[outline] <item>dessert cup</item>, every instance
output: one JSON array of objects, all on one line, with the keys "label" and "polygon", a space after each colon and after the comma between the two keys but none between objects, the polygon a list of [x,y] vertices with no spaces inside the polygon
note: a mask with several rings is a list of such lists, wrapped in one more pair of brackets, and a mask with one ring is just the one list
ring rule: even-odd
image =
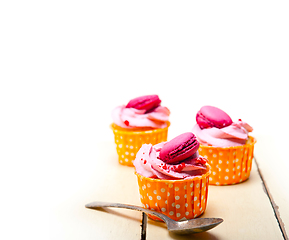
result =
[{"label": "dessert cup", "polygon": [[250,136],[245,145],[240,146],[226,147],[217,147],[200,145],[199,150],[199,154],[204,157],[208,159],[208,163],[210,164],[212,173],[209,178],[209,183],[213,185],[229,185],[243,182],[249,178],[252,166],[253,156],[254,150],[254,146],[256,142],[256,139]]},{"label": "dessert cup", "polygon": [[133,166],[133,161],[135,158],[138,151],[143,144],[148,144],[150,143],[154,145],[158,143],[167,141],[168,129],[170,125],[170,122],[167,122],[167,127],[155,129],[151,128],[141,128],[134,130],[122,128],[113,123],[110,126],[113,131],[116,148],[118,156],[118,160],[120,164],[129,166]]},{"label": "dessert cup", "polygon": [[[137,173],[135,173],[137,177],[138,181],[140,195],[140,199],[142,203],[143,207],[160,212],[166,215],[172,219],[177,221],[181,220],[185,220],[195,218],[203,214],[206,208],[208,196],[209,176],[211,172],[210,168],[206,173],[200,176],[196,176],[191,179],[175,180],[167,180],[145,177]],[[154,216],[150,215],[150,218],[161,221],[160,219]]]}]

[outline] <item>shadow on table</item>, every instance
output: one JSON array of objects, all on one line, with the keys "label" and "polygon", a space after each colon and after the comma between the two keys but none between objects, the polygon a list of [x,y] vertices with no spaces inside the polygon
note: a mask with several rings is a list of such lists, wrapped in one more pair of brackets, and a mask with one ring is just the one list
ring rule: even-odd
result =
[{"label": "shadow on table", "polygon": [[[192,234],[186,235],[180,235],[172,233],[171,233],[168,231],[169,236],[173,239],[180,240],[184,240],[188,239],[192,240],[196,239],[201,240],[217,240],[220,238],[218,238],[211,233],[210,231],[206,232]],[[131,216],[127,214],[119,212],[118,210],[114,210],[107,208],[98,208],[97,211],[103,212],[114,215],[115,216],[121,217],[125,219],[129,219],[135,221],[140,222],[140,218]],[[148,222],[149,224],[160,227],[160,228],[167,229],[166,225],[164,222],[156,221],[149,219]]]},{"label": "shadow on table", "polygon": [[[169,234],[170,238],[178,240],[184,240],[188,239],[192,240],[196,239],[197,240],[219,240],[219,238],[217,237],[210,231],[200,233],[196,233],[185,235],[181,235],[173,233],[170,233],[168,230],[168,236]],[[160,227],[161,228],[167,229],[166,225],[165,223],[160,221],[156,221],[149,219],[148,222],[149,224]]]},{"label": "shadow on table", "polygon": [[220,239],[218,238],[213,234],[209,232],[201,232],[203,233],[198,233],[187,235],[179,235],[171,233],[169,233],[169,234],[172,239],[181,240],[189,239],[192,240],[196,239],[197,240],[216,240]]}]

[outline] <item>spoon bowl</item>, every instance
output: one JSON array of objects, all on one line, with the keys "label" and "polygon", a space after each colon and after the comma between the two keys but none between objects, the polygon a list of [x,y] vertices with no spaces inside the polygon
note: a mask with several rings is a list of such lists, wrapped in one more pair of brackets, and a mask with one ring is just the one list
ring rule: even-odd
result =
[{"label": "spoon bowl", "polygon": [[215,227],[224,221],[220,218],[198,218],[182,221],[176,221],[161,213],[147,209],[137,206],[127,204],[115,203],[101,202],[97,201],[85,205],[85,207],[91,209],[95,209],[105,207],[110,207],[123,208],[145,212],[146,214],[150,214],[155,216],[163,220],[166,224],[169,231],[173,233],[179,234],[183,234],[198,233],[206,231]]}]

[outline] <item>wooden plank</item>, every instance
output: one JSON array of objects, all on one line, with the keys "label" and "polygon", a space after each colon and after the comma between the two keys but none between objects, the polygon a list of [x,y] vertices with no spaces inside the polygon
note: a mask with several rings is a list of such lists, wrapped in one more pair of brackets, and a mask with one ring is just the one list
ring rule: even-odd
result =
[{"label": "wooden plank", "polygon": [[[128,203],[138,205],[140,204],[136,178],[133,167],[121,166],[118,162],[113,143],[99,143],[97,149],[97,158],[92,160],[89,164],[87,168],[86,174],[91,174],[91,176],[80,188],[64,201],[53,208],[50,213],[50,238],[55,239],[140,239],[141,233],[140,227],[142,218],[141,212],[122,209],[108,208],[102,211],[97,211],[85,208],[85,204],[96,200],[103,201]],[[76,175],[75,177],[80,179],[87,177],[83,175]]]},{"label": "wooden plank", "polygon": [[[288,187],[289,179],[288,171],[289,169],[289,165],[288,160],[286,154],[286,150],[287,146],[283,146],[286,141],[281,141],[282,137],[279,138],[277,137],[274,138],[270,135],[258,135],[258,143],[255,148],[255,153],[259,168],[260,172],[263,177],[268,190],[268,193],[271,199],[271,204],[275,211],[275,215],[278,220],[280,228],[282,231],[284,239],[288,239],[289,225],[289,185]],[[286,133],[283,137],[286,136]]]}]

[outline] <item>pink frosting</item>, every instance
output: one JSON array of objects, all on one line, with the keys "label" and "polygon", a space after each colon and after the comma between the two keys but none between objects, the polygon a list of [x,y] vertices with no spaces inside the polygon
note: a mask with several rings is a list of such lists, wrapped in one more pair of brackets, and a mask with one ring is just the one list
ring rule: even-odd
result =
[{"label": "pink frosting", "polygon": [[137,173],[143,176],[153,178],[170,180],[171,179],[188,179],[196,177],[194,176],[199,176],[207,172],[209,169],[207,162],[205,158],[199,156],[198,151],[191,157],[183,161],[178,164],[167,164],[159,158],[159,153],[161,149],[166,142],[162,142],[153,146],[152,144],[144,144],[137,153],[136,158],[133,163],[135,167]]},{"label": "pink frosting", "polygon": [[170,112],[168,108],[161,106],[156,107],[155,109],[150,112],[146,113],[145,114],[146,110],[140,110],[133,108],[127,108],[123,105],[124,106],[119,106],[115,108],[112,112],[112,118],[114,123],[119,126],[123,128],[129,128],[127,129],[146,127],[159,128],[163,128],[167,127],[167,123],[169,119]]},{"label": "pink frosting", "polygon": [[215,127],[205,129],[201,129],[197,124],[194,126],[192,131],[197,137],[197,138],[201,145],[211,146],[218,147],[228,147],[235,146],[244,145],[248,139],[248,133],[253,131],[253,128],[248,124],[240,120],[236,121],[238,122],[234,122],[230,125],[226,127],[219,129]]}]

